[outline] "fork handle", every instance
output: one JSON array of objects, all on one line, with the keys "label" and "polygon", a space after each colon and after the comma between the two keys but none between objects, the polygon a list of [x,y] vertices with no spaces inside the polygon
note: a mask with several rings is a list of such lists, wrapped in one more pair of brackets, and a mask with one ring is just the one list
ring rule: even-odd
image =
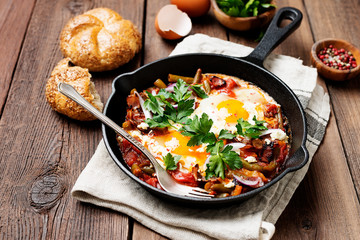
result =
[{"label": "fork handle", "polygon": [[152,154],[138,141],[129,134],[122,128],[92,105],[82,96],[70,85],[65,83],[60,82],[58,85],[58,91],[75,102],[82,106],[102,122],[111,128],[118,133],[132,144],[138,149],[149,159],[156,169],[158,171],[165,171]]}]

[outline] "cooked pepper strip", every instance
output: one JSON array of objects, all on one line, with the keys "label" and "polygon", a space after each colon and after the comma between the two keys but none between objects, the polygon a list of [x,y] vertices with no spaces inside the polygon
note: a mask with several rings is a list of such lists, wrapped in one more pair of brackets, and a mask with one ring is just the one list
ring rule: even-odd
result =
[{"label": "cooked pepper strip", "polygon": [[176,82],[180,79],[181,79],[187,83],[188,84],[192,84],[194,80],[194,78],[190,77],[181,76],[172,74],[168,74],[168,81],[171,82]]},{"label": "cooked pepper strip", "polygon": [[200,82],[202,78],[202,72],[200,68],[197,70],[197,71],[193,80],[193,84],[196,84]]},{"label": "cooked pepper strip", "polygon": [[242,165],[243,163],[243,168],[247,169],[247,170],[263,172],[266,171],[270,172],[274,170],[276,170],[275,169],[277,165],[276,161],[271,161],[268,165],[264,166],[262,166],[256,163],[250,163],[242,159],[241,158]]},{"label": "cooked pepper strip", "polygon": [[232,191],[231,196],[233,196],[240,195],[242,191],[242,186],[238,185],[236,185],[234,190]]}]

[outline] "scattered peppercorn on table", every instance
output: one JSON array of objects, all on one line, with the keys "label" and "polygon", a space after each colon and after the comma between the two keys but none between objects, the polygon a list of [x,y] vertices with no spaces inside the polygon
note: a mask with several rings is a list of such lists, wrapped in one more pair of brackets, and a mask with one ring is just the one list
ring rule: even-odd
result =
[{"label": "scattered peppercorn on table", "polygon": [[[91,74],[104,103],[111,93],[111,84],[114,78],[120,74],[132,71],[143,65],[167,56],[181,40],[165,41],[157,33],[154,27],[156,13],[165,5],[170,4],[168,0],[151,1],[139,0],[128,1],[122,0],[85,1],[65,0],[53,1],[39,0],[13,1],[0,2],[0,45],[2,49],[0,92],[0,175],[1,186],[0,235],[5,239],[167,239],[157,233],[150,230],[126,215],[106,209],[76,201],[70,194],[71,189],[80,173],[84,169],[102,138],[101,125],[98,121],[84,123],[69,119],[52,111],[46,102],[44,93],[46,82],[53,68],[62,57],[59,47],[59,33],[69,19],[95,7],[109,7],[134,23],[142,34],[143,50],[129,63],[112,71]],[[330,95],[332,112],[326,135],[311,164],[310,169],[276,224],[276,232],[273,239],[357,239],[360,234],[360,112],[359,77],[342,82],[333,82],[319,76],[317,81]],[[305,15],[301,26],[276,49],[276,53],[303,59],[305,65],[311,65],[310,50],[313,42],[326,38],[344,39],[360,47],[360,37],[360,5],[358,1],[344,1],[340,4],[333,0],[315,1],[307,0],[275,1],[278,8],[289,6],[298,8]],[[190,34],[200,33],[253,47],[257,45],[256,38],[260,35],[255,32],[236,32],[227,30],[215,18],[211,10],[208,14],[192,20],[193,26]],[[326,61],[332,54],[338,68],[343,67],[350,69],[359,63],[360,59],[355,63],[348,52],[328,46],[318,57]]]}]

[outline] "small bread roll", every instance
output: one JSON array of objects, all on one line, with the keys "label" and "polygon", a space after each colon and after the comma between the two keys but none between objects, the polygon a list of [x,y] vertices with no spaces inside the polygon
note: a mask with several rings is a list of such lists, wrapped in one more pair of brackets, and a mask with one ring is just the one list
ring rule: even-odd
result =
[{"label": "small bread roll", "polygon": [[50,77],[47,82],[45,94],[46,94],[46,98],[52,108],[56,111],[76,120],[86,121],[95,120],[96,118],[89,112],[79,105],[62,94],[58,90],[58,83],[61,82],[67,83],[71,85],[88,101],[101,112],[103,109],[103,104],[101,101],[100,96],[95,89],[94,83],[91,80],[91,75],[87,69],[76,66],[72,66],[70,62],[70,58],[65,58],[60,61],[57,65],[52,72]]},{"label": "small bread roll", "polygon": [[105,71],[114,69],[130,61],[141,48],[141,37],[139,32],[131,21],[123,19],[119,14],[108,8],[97,8],[86,12],[71,19],[62,30],[60,37],[60,47],[62,52],[65,57],[70,57],[72,63],[79,66],[83,67],[95,72]]}]

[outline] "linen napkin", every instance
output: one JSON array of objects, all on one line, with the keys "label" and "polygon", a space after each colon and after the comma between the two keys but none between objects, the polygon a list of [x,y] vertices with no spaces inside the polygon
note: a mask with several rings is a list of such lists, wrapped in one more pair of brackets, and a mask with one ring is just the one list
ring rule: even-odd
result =
[{"label": "linen napkin", "polygon": [[[102,140],[95,153],[77,180],[72,190],[72,196],[81,201],[112,209],[128,215],[149,228],[171,239],[192,239],[196,240],[223,239],[233,240],[246,239],[270,239],[275,231],[274,225],[288,203],[294,192],[306,173],[312,158],[323,138],[330,113],[329,97],[320,86],[316,85],[317,74],[316,69],[303,65],[301,60],[287,56],[271,54],[264,62],[264,66],[289,85],[299,98],[306,112],[308,128],[307,147],[310,155],[309,162],[302,169],[288,174],[278,182],[254,197],[241,204],[226,206],[216,209],[199,209],[187,208],[163,201],[147,192],[118,168],[109,155]],[[186,38],[176,46],[171,55],[185,53],[204,52],[238,56],[246,56],[251,52],[252,48],[200,34],[196,34]]]}]

